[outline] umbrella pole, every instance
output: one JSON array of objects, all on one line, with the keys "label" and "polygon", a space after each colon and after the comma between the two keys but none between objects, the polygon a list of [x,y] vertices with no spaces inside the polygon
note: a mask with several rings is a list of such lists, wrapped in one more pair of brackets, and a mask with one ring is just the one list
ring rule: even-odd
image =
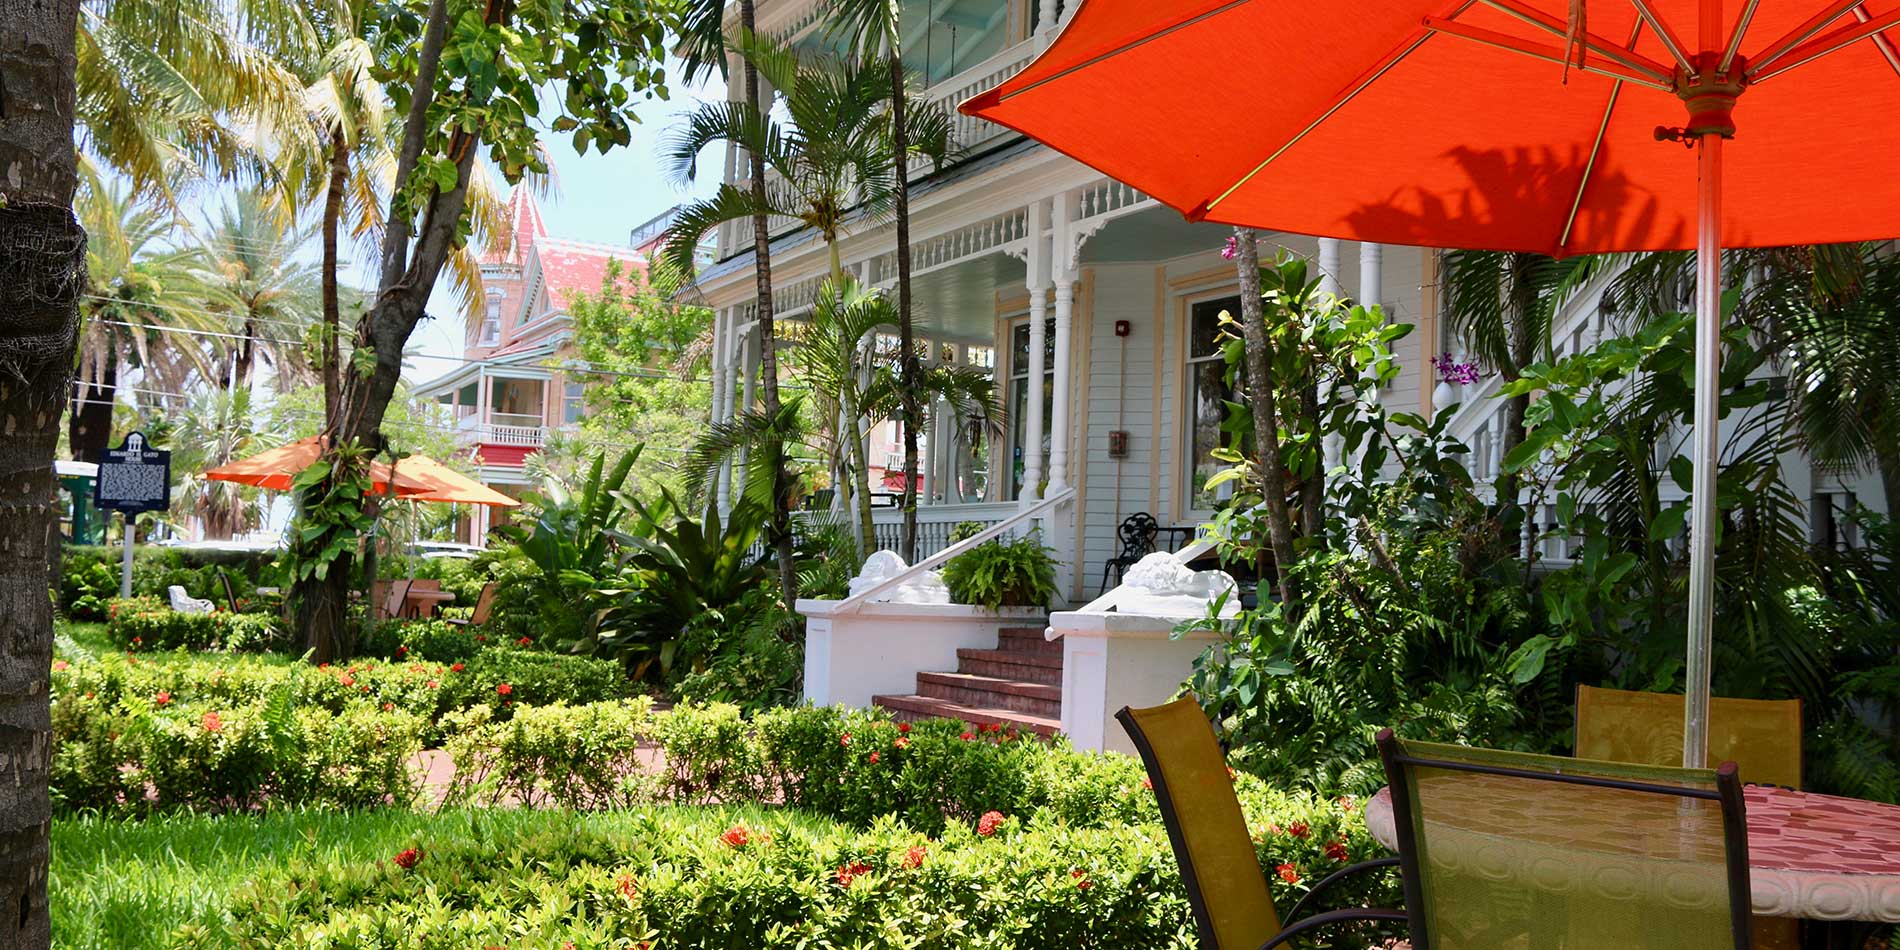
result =
[{"label": "umbrella pole", "polygon": [[1693,442],[1693,472],[1690,516],[1687,666],[1683,759],[1685,768],[1706,768],[1712,642],[1715,544],[1715,498],[1719,439],[1720,353],[1722,278],[1720,266],[1721,232],[1721,133],[1703,133],[1698,150],[1697,278]]}]

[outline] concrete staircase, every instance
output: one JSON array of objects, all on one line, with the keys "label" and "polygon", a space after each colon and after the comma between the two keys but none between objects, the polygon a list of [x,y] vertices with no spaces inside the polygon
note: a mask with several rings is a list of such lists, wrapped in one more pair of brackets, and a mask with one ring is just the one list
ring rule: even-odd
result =
[{"label": "concrete staircase", "polygon": [[943,718],[959,719],[974,726],[996,725],[1050,737],[1060,730],[1063,644],[1045,640],[1042,627],[1008,627],[1000,630],[996,649],[958,649],[958,669],[954,672],[918,672],[916,693],[907,695],[883,695],[872,697],[875,704],[890,710],[897,721]]}]

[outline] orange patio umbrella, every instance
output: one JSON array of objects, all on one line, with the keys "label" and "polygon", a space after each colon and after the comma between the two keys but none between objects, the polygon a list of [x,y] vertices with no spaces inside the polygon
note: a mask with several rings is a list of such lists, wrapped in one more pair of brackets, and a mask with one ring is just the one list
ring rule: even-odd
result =
[{"label": "orange patio umbrella", "polygon": [[[455,472],[435,460],[420,456],[409,456],[396,463],[394,491],[390,492],[391,466],[379,460],[371,465],[372,494],[390,494],[401,500],[478,504],[494,507],[514,507],[519,502]],[[297,475],[317,461],[323,448],[320,437],[313,436],[208,470],[204,473],[207,479],[228,481],[279,491],[289,491]]]},{"label": "orange patio umbrella", "polygon": [[[1695,377],[1712,380],[1719,372],[1720,248],[1883,239],[1900,233],[1900,130],[1892,105],[1900,91],[1900,0],[1730,0],[1587,0],[1190,0],[1085,0],[1050,47],[1018,75],[964,103],[961,110],[1022,132],[1198,220],[1376,242],[1569,254],[1695,248],[1699,255]],[[1696,391],[1685,764],[1704,765],[1712,605],[1717,386]]]}]

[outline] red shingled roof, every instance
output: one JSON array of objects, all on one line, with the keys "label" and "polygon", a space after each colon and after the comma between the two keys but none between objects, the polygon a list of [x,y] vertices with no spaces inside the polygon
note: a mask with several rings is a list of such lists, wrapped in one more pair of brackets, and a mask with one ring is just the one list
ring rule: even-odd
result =
[{"label": "red shingled roof", "polygon": [[644,272],[645,262],[630,248],[548,238],[536,240],[534,251],[537,257],[543,283],[549,298],[555,306],[564,308],[570,305],[575,293],[598,294],[610,261],[619,260],[623,274],[636,271]]}]

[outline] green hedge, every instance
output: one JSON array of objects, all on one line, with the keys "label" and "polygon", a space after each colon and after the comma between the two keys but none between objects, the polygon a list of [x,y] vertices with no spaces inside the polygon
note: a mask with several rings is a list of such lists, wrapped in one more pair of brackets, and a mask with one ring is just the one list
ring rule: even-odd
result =
[{"label": "green hedge", "polygon": [[136,651],[168,650],[182,648],[191,650],[258,651],[284,649],[288,644],[285,623],[276,615],[257,613],[231,613],[216,608],[212,613],[196,614],[172,610],[166,602],[155,596],[110,600],[106,611],[107,633],[120,646]]},{"label": "green hedge", "polygon": [[[171,585],[183,586],[192,596],[227,606],[219,572],[229,578],[241,607],[257,598],[258,586],[284,587],[283,571],[276,563],[276,552],[227,551],[141,546],[134,552],[133,589],[134,595],[163,597]],[[95,546],[69,546],[62,549],[58,601],[63,614],[75,620],[105,620],[107,601],[117,596],[120,580],[121,548]]]}]

